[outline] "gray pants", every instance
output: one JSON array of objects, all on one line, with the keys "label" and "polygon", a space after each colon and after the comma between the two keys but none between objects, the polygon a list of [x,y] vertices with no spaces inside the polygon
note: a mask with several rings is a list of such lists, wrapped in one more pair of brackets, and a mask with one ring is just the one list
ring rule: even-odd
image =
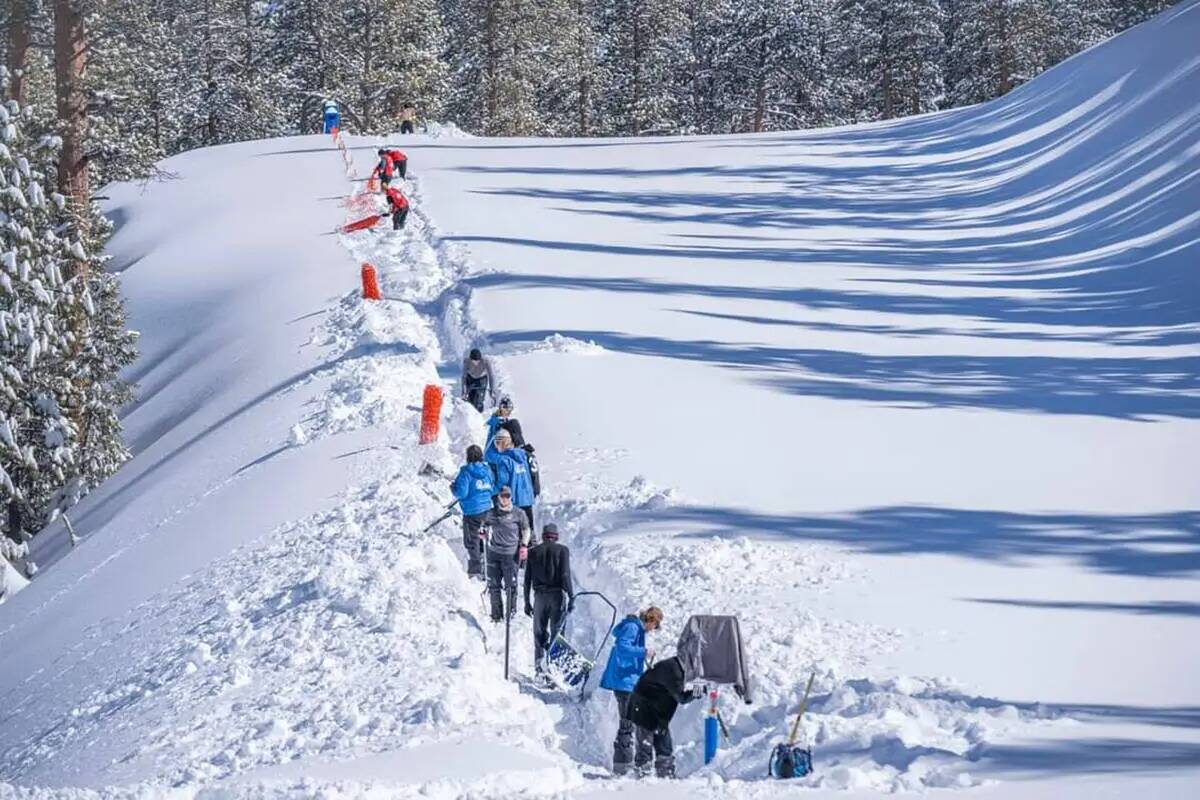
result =
[{"label": "gray pants", "polygon": [[647,770],[653,758],[656,775],[661,778],[675,778],[675,764],[672,738],[668,726],[656,731],[637,726],[627,717],[631,696],[629,692],[615,691],[619,714],[618,732],[613,747],[613,772],[617,775],[627,774],[633,763],[639,772]]},{"label": "gray pants", "polygon": [[533,624],[535,659],[535,670],[539,672],[543,671],[543,660],[550,646],[552,639],[562,622],[564,607],[564,595],[560,590],[535,592],[533,603]]},{"label": "gray pants", "polygon": [[482,558],[483,546],[480,533],[487,511],[483,513],[463,516],[463,543],[467,556],[467,572],[469,576],[483,575]]},{"label": "gray pants", "polygon": [[516,600],[517,566],[517,558],[515,554],[502,554],[490,549],[487,552],[487,582],[490,598],[492,621],[499,621],[504,618],[505,607],[501,599],[501,582],[503,581],[507,603],[507,613],[512,615]]}]

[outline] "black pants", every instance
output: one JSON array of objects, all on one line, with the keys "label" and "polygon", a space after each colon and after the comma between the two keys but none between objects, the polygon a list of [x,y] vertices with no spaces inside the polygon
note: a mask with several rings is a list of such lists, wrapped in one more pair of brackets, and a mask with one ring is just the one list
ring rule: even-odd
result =
[{"label": "black pants", "polygon": [[401,208],[394,211],[392,215],[394,230],[398,230],[403,229],[408,212],[408,208]]},{"label": "black pants", "polygon": [[479,534],[486,516],[486,512],[463,516],[463,544],[468,558],[467,571],[468,575],[483,575],[482,557],[483,545]]},{"label": "black pants", "polygon": [[531,532],[536,530],[534,523],[534,516],[533,505],[521,506],[519,508],[526,514],[529,524]]},{"label": "black pants", "polygon": [[394,166],[397,176],[402,179],[406,178],[407,166],[407,160],[406,160],[396,162]]},{"label": "black pants", "polygon": [[486,375],[481,376],[477,378],[467,375],[465,379],[466,398],[478,411],[483,412],[488,388],[488,379]]},{"label": "black pants", "polygon": [[533,620],[535,671],[543,671],[543,660],[549,649],[552,639],[562,622],[565,605],[563,593],[558,590],[535,592],[533,603],[534,612]]},{"label": "black pants", "polygon": [[400,133],[403,134],[410,134],[414,133],[414,123],[410,120],[404,120],[401,122]]},{"label": "black pants", "polygon": [[501,582],[503,581],[507,603],[507,612],[511,615],[514,609],[516,600],[517,566],[516,556],[512,554],[501,554],[491,550],[487,550],[487,583],[490,599],[492,621],[499,621],[503,619],[505,614],[505,606],[502,602],[501,595]]},{"label": "black pants", "polygon": [[656,731],[637,726],[627,717],[632,693],[616,691],[619,718],[617,735],[613,745],[613,773],[619,775],[627,773],[632,763],[640,770],[645,770],[653,758],[656,776],[666,778],[673,778],[675,769],[672,738],[668,726]]}]

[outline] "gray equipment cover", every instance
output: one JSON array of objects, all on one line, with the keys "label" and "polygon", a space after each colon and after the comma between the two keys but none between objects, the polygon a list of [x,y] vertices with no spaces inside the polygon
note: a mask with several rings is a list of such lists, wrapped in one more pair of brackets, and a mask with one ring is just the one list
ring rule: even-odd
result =
[{"label": "gray equipment cover", "polygon": [[751,702],[751,680],[747,665],[745,650],[738,621],[735,616],[695,615],[689,619],[678,641],[677,654],[683,666],[685,681],[690,682],[701,680],[719,684],[732,684],[747,704]]}]

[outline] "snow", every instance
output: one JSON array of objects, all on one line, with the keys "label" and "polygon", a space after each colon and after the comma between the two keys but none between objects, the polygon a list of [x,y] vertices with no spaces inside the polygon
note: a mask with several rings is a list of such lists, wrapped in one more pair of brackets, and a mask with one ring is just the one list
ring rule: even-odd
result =
[{"label": "snow", "polygon": [[[117,230],[110,248],[141,336],[140,399],[124,416],[134,460],[72,513],[79,546],[57,525],[34,542],[41,574],[0,609],[0,797],[696,797],[869,796],[900,791],[1021,798],[1192,797],[1200,774],[1198,446],[1200,442],[1200,300],[1193,275],[1200,229],[1200,111],[1193,99],[1200,2],[1185,2],[1161,18],[1075,58],[996,104],[864,127],[760,136],[573,141],[468,139],[448,126],[427,137],[344,138],[346,161],[327,136],[269,140],[186,153],[163,164],[178,180],[106,189]],[[475,344],[489,352],[543,468],[538,520],[558,522],[582,587],[604,592],[624,614],[657,603],[668,615],[649,645],[665,657],[690,613],[738,613],[747,638],[757,697],[749,707],[724,690],[720,706],[731,733],[713,765],[701,765],[701,703],[683,707],[673,723],[681,781],[605,781],[616,717],[611,694],[594,690],[582,703],[502,678],[503,632],[485,621],[479,586],[464,575],[457,517],[424,531],[450,501],[445,479],[417,477],[424,463],[450,473],[483,419],[450,391],[438,443],[417,446],[420,394],[428,382],[454,386],[462,352]],[[357,192],[381,141],[401,142],[410,159],[408,228],[327,233],[382,206]],[[816,675],[804,731],[818,771],[792,785],[762,780],[770,747],[784,738],[810,672]],[[582,597],[569,637],[594,649],[610,624],[606,606]],[[517,616],[511,657],[518,677],[532,672],[529,624]],[[361,263],[378,268],[383,302],[360,299]]]}]

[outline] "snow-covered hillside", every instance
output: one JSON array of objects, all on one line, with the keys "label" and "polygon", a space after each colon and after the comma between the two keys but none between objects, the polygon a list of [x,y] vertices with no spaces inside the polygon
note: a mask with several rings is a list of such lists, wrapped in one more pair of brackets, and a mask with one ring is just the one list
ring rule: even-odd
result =
[{"label": "snow-covered hillside", "polygon": [[[687,797],[865,796],[913,788],[994,797],[1193,797],[1200,778],[1200,375],[1200,1],[1188,0],[1158,19],[1083,54],[991,105],[865,127],[763,136],[624,140],[486,140],[434,135],[407,140],[413,213],[404,232],[331,233],[377,201],[360,193],[378,141],[350,138],[350,166],[327,137],[273,140],[192,152],[165,162],[173,180],[111,188],[112,248],[142,341],[139,401],[124,418],[135,459],[73,515],[81,545],[54,530],[37,541],[43,573],[0,609],[0,797]],[[461,402],[447,404],[441,441],[417,447],[418,402],[425,382],[453,383],[461,351],[475,343],[492,351],[545,473],[539,520],[559,522],[584,586],[605,591],[625,612],[655,602],[668,616],[652,645],[664,656],[689,613],[739,613],[747,633],[758,690],[753,706],[722,699],[732,735],[711,767],[700,765],[701,708],[685,707],[674,722],[681,781],[604,781],[616,714],[607,691],[576,704],[502,680],[500,633],[482,619],[478,585],[465,579],[455,520],[424,533],[450,499],[444,480],[418,476],[425,461],[450,471],[483,422]],[[812,668],[818,672],[807,727],[818,771],[791,786],[761,779]],[[385,301],[365,305],[356,292],[362,260],[379,267]],[[607,621],[581,607],[573,635],[588,642]],[[531,669],[530,633],[518,617],[515,669]]]}]

